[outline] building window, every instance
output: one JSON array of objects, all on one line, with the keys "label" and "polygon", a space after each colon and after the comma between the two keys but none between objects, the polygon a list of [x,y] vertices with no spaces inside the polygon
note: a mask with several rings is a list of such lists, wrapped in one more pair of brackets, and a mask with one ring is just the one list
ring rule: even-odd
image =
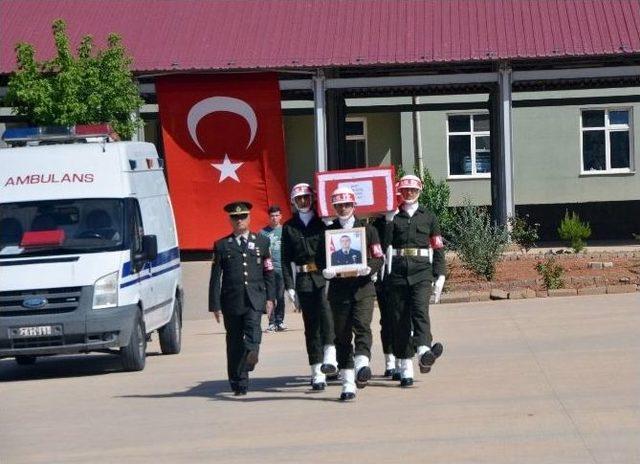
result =
[{"label": "building window", "polygon": [[346,118],[345,131],[345,153],[343,167],[345,169],[367,167],[367,141],[366,118],[360,117],[354,118]]},{"label": "building window", "polygon": [[459,114],[449,115],[447,121],[448,151],[448,171],[449,177],[490,177],[491,169],[491,154],[489,114]]},{"label": "building window", "polygon": [[582,173],[596,173],[631,172],[631,157],[630,144],[631,133],[630,129],[631,111],[627,109],[585,109],[581,113]]}]

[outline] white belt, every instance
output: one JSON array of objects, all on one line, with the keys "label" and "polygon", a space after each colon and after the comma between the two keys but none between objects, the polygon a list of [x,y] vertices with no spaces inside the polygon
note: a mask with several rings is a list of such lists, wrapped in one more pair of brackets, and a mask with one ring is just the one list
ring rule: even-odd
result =
[{"label": "white belt", "polygon": [[393,256],[420,256],[427,257],[430,255],[429,248],[401,248],[399,249],[393,249]]}]

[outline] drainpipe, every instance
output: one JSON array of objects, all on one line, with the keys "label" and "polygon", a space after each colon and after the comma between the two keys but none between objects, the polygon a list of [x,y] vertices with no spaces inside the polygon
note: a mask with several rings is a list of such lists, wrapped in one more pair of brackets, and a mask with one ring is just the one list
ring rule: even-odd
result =
[{"label": "drainpipe", "polygon": [[419,173],[421,178],[424,169],[424,165],[422,149],[421,119],[420,112],[415,108],[419,103],[419,97],[412,95],[412,104],[415,110],[412,112],[413,122],[413,130],[414,152],[415,159],[414,160],[414,167]]}]

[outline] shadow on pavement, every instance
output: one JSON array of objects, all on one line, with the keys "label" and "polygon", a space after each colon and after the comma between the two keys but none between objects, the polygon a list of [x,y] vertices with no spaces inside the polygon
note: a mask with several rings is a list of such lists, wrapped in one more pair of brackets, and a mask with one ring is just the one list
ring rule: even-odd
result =
[{"label": "shadow on pavement", "polygon": [[[38,357],[35,364],[23,366],[17,364],[13,358],[0,359],[0,382],[24,381],[74,377],[94,376],[120,372],[124,372],[120,359],[117,354],[93,353],[89,354],[46,356]],[[159,356],[160,352],[147,352],[147,357]]]},{"label": "shadow on pavement", "polygon": [[[307,400],[331,402],[336,402],[339,394],[339,388],[336,388],[336,398],[328,398],[321,396],[323,392],[316,392],[310,389],[308,377],[299,376],[284,376],[268,378],[252,378],[249,382],[249,393],[245,396],[236,397],[231,390],[227,380],[215,380],[202,382],[184,391],[159,394],[143,395],[124,395],[119,398],[148,398],[152,399],[186,397],[201,397],[219,401],[252,402],[287,400]],[[329,388],[333,388],[334,383],[330,383]],[[270,394],[265,397],[264,393]],[[252,396],[257,394],[261,396]]]}]

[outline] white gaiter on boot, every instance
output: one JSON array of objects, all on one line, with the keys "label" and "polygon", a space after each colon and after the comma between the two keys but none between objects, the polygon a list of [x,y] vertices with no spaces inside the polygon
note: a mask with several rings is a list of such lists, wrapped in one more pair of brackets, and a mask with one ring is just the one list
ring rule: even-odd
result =
[{"label": "white gaiter on boot", "polygon": [[401,362],[401,377],[402,379],[409,378],[413,378],[414,374],[413,369],[413,360],[411,359],[402,359]]},{"label": "white gaiter on boot", "polygon": [[356,393],[355,374],[354,369],[341,369],[340,374],[343,380],[342,389],[342,393]]},{"label": "white gaiter on boot", "polygon": [[325,374],[321,372],[321,363],[310,365],[311,369],[312,383],[316,384],[321,383],[326,383],[326,378]]},{"label": "white gaiter on boot", "polygon": [[385,354],[385,370],[391,370],[395,369],[396,365],[396,359],[394,355],[392,354]]}]

